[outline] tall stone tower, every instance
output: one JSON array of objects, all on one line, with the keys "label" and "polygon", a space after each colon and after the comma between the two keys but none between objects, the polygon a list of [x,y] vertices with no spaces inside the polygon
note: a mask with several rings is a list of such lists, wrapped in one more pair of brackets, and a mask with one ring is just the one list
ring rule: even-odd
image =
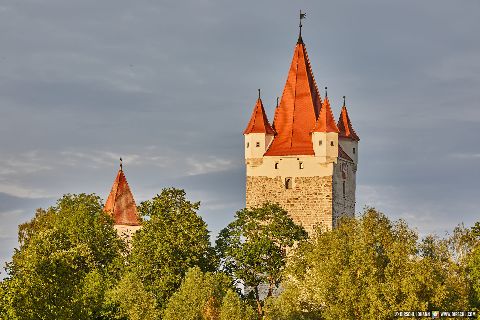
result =
[{"label": "tall stone tower", "polygon": [[301,225],[311,234],[317,227],[331,229],[342,215],[353,216],[355,211],[355,196],[359,138],[352,127],[344,101],[338,123],[335,122],[327,93],[321,99],[313,74],[304,43],[300,33],[294,52],[288,76],[279,105],[276,107],[273,126],[268,121],[260,95],[256,103],[250,120],[244,132],[245,142],[246,180],[246,207],[260,206],[266,202],[279,203],[290,215],[295,222]]},{"label": "tall stone tower", "polygon": [[141,222],[137,210],[135,201],[123,171],[122,163],[120,163],[120,168],[115,179],[105,205],[104,211],[111,215],[114,221],[114,227],[116,230],[118,235],[122,238],[129,244],[134,233],[141,228]]}]

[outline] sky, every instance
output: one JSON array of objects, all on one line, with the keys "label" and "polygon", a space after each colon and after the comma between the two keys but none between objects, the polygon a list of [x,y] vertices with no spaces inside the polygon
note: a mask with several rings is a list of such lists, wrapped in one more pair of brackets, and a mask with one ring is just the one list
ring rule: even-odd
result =
[{"label": "sky", "polygon": [[242,133],[250,116],[260,87],[268,116],[272,119],[276,97],[282,93],[298,35],[298,11],[308,12],[302,32],[317,83],[320,88],[327,86],[332,108],[337,118],[345,94],[352,124],[360,137],[356,211],[360,214],[365,206],[374,206],[393,220],[403,219],[421,235],[433,233],[442,236],[461,223],[470,226],[480,219],[480,107],[480,4],[478,0],[447,1],[443,0],[237,1],[188,0],[184,1],[66,0],[0,0],[0,265],[9,260],[17,243],[17,225],[33,218],[35,208],[52,206],[65,193],[95,193],[106,199],[118,169],[120,156],[124,158],[124,170],[137,202],[149,199],[166,187],[184,188],[192,201],[201,201],[200,213],[211,231],[212,238],[233,219],[234,213],[245,205],[245,174]]}]

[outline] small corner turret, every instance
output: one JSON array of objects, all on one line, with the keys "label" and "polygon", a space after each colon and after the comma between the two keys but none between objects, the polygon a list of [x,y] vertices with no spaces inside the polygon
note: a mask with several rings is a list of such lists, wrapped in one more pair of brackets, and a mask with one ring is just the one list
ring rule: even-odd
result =
[{"label": "small corner turret", "polygon": [[345,96],[343,96],[343,104],[338,122],[339,136],[339,143],[344,152],[352,159],[355,164],[359,163],[358,162],[358,143],[360,140],[351,123],[348,113],[345,100]]},{"label": "small corner turret", "polygon": [[260,89],[258,89],[258,98],[253,110],[253,113],[247,126],[243,133],[245,140],[245,159],[258,158],[262,158],[269,146],[275,134],[275,131],[270,124],[266,115],[260,95]]},{"label": "small corner turret", "polygon": [[325,98],[322,104],[320,112],[313,131],[312,132],[312,140],[315,156],[320,158],[322,162],[337,162],[338,154],[338,138],[339,130],[335,122],[329,99],[326,90]]}]

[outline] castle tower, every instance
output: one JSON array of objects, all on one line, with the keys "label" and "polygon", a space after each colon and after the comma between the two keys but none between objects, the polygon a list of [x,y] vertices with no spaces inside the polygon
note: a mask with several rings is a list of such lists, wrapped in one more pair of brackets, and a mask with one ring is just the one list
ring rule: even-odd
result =
[{"label": "castle tower", "polygon": [[266,202],[279,203],[290,215],[295,222],[301,225],[311,234],[317,227],[331,230],[342,215],[353,216],[355,211],[355,195],[358,152],[358,137],[352,127],[345,105],[343,106],[338,125],[335,121],[328,96],[322,101],[314,77],[304,42],[300,34],[295,48],[287,79],[280,102],[275,111],[273,126],[269,124],[261,99],[258,99],[248,125],[244,132],[245,140],[246,184],[246,207],[260,206]]},{"label": "castle tower", "polygon": [[114,221],[114,227],[117,231],[118,235],[129,243],[134,233],[141,228],[141,222],[137,210],[135,201],[123,171],[123,166],[121,161],[120,168],[115,179],[105,205],[104,211],[111,215]]}]

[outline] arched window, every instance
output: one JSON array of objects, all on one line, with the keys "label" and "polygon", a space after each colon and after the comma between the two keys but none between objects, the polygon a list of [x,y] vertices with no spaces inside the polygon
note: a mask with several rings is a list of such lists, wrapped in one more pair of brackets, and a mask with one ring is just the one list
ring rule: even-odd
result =
[{"label": "arched window", "polygon": [[331,146],[334,146],[334,142],[332,140],[330,143]]},{"label": "arched window", "polygon": [[275,169],[278,169],[279,164],[277,161],[275,164]]},{"label": "arched window", "polygon": [[292,189],[292,178],[286,178],[285,181],[285,188],[288,189]]},{"label": "arched window", "polygon": [[303,162],[299,162],[299,169],[304,169],[304,163]]}]

